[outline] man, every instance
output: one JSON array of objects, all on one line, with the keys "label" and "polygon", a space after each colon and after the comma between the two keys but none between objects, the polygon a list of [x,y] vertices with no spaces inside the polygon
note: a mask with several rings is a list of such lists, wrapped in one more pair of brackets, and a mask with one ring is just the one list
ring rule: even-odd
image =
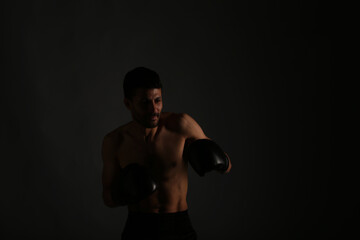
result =
[{"label": "man", "polygon": [[197,235],[193,228],[188,215],[188,206],[186,201],[188,185],[188,166],[189,162],[200,176],[211,170],[216,170],[222,173],[228,173],[231,168],[231,163],[227,154],[223,152],[219,146],[206,136],[201,128],[193,118],[187,114],[179,113],[162,112],[163,105],[162,98],[162,86],[158,73],[143,67],[139,67],[127,73],[124,80],[124,103],[131,113],[133,120],[117,128],[106,135],[103,140],[102,150],[103,166],[103,195],[104,203],[109,207],[128,206],[128,218],[122,236],[122,240],[131,239],[197,239]]}]

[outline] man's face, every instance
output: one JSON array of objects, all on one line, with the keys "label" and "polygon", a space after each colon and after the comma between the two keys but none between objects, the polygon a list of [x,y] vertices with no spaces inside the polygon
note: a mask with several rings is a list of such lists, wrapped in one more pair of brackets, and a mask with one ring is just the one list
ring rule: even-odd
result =
[{"label": "man's face", "polygon": [[147,128],[153,128],[158,126],[159,121],[161,112],[163,107],[162,98],[162,93],[160,88],[147,89],[139,88],[141,89],[136,89],[135,96],[133,96],[132,100],[125,99],[125,103],[128,108],[131,112],[133,119],[142,125]]}]

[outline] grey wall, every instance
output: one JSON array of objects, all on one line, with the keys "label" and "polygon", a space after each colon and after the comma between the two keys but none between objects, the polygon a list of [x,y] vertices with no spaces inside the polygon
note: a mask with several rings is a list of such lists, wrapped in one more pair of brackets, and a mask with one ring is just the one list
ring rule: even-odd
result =
[{"label": "grey wall", "polygon": [[186,112],[195,118],[208,136],[217,141],[232,158],[233,170],[226,176],[213,173],[201,179],[190,168],[188,202],[192,221],[201,239],[255,239],[275,237],[279,239],[308,239],[309,235],[323,239],[345,233],[352,228],[350,220],[355,208],[351,199],[344,206],[342,200],[349,192],[339,184],[334,159],[333,112],[333,88],[332,69],[333,61],[331,27],[333,19],[331,8],[316,2],[286,1],[282,3],[269,1],[59,1],[13,1],[2,5],[3,42],[2,106],[1,140],[2,151],[1,234],[10,239],[33,239],[38,238],[61,239],[119,239],[126,219],[127,210],[123,208],[109,209],[103,203],[101,197],[101,175],[102,165],[100,152],[102,137],[109,131],[130,120],[130,116],[123,104],[122,81],[126,72],[137,66],[145,66],[157,70],[164,84],[164,111]]}]

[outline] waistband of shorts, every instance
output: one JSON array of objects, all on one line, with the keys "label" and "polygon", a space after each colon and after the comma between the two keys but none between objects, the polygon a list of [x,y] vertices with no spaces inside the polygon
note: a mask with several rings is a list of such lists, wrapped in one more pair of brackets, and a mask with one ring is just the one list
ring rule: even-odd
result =
[{"label": "waistband of shorts", "polygon": [[169,217],[174,216],[187,216],[188,214],[188,209],[187,209],[183,211],[182,211],[166,213],[166,212],[161,213],[147,212],[146,212],[128,211],[128,215],[131,216],[152,216],[156,217],[161,216]]}]

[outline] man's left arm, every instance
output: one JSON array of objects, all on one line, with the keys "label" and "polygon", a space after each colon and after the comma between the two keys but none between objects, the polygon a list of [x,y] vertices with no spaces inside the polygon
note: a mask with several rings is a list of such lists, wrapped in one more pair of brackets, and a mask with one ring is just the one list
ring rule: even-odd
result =
[{"label": "man's left arm", "polygon": [[216,170],[222,173],[228,173],[232,167],[232,165],[228,154],[223,151],[218,144],[211,139],[207,137],[198,123],[189,115],[185,113],[181,113],[179,117],[179,126],[181,133],[185,138],[184,158],[188,160],[198,174],[202,176],[207,172],[212,170]]}]

